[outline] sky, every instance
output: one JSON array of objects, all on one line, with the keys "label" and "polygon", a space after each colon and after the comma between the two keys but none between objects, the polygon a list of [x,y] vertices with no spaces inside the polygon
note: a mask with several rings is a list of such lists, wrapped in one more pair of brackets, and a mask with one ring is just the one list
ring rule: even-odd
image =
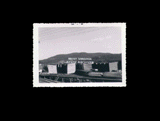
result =
[{"label": "sky", "polygon": [[77,52],[81,52],[94,53],[98,52],[107,53],[121,53],[121,28],[119,27],[41,27],[38,29],[39,47],[39,60],[47,59],[47,58],[60,54],[67,54]]}]

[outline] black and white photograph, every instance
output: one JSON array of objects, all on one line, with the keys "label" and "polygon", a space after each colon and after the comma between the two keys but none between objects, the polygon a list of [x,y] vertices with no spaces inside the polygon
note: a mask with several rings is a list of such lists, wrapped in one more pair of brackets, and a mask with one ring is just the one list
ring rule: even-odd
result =
[{"label": "black and white photograph", "polygon": [[126,87],[126,23],[58,23],[51,24],[53,23],[34,23],[33,26],[33,87],[108,87],[106,86],[115,87]]}]

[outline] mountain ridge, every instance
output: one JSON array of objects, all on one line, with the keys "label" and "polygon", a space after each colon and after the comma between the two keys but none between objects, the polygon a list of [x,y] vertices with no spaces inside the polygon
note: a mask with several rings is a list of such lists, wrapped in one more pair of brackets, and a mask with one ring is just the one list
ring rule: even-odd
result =
[{"label": "mountain ridge", "polygon": [[46,59],[40,60],[39,61],[40,64],[49,64],[58,63],[62,61],[67,61],[69,57],[70,58],[92,58],[92,61],[97,62],[108,62],[117,61],[121,61],[121,55],[122,55],[121,53],[117,54],[113,53],[100,53],[102,52],[93,53],[79,52],[75,52],[73,53],[65,54],[61,54],[50,57]]}]

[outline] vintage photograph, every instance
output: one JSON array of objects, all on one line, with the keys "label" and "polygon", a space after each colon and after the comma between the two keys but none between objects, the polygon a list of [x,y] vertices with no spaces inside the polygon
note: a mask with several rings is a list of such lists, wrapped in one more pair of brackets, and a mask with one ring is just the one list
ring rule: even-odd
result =
[{"label": "vintage photograph", "polygon": [[126,23],[56,23],[52,24],[38,23],[33,23],[33,57],[34,61],[33,66],[33,87],[78,87],[88,86],[94,87],[113,86],[120,86],[125,87],[126,85],[126,32]]}]

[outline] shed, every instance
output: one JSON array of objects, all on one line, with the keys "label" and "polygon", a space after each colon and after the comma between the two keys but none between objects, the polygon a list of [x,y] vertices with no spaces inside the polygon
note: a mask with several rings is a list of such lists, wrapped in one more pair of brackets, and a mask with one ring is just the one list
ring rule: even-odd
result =
[{"label": "shed", "polygon": [[48,69],[48,73],[52,73],[57,74],[57,65],[47,65]]},{"label": "shed", "polygon": [[67,64],[57,64],[57,72],[60,73],[67,73]]},{"label": "shed", "polygon": [[95,63],[93,64],[92,65],[93,70],[94,69],[98,69],[98,71],[103,72],[109,72],[109,63],[96,63],[98,64]]},{"label": "shed", "polygon": [[109,72],[109,64],[107,63],[102,63],[98,65],[98,70],[101,72]]},{"label": "shed", "polygon": [[92,68],[92,64],[83,63],[83,70],[90,71]]},{"label": "shed", "polygon": [[70,63],[72,64],[67,64],[67,74],[74,73],[75,73],[76,69],[76,64],[74,63]]},{"label": "shed", "polygon": [[57,71],[58,73],[62,73],[66,74],[75,73],[76,69],[76,64],[75,63],[71,63],[69,64],[58,64],[57,67]]},{"label": "shed", "polygon": [[109,65],[109,71],[112,72],[118,72],[118,62],[110,62]]},{"label": "shed", "polygon": [[92,64],[88,63],[77,63],[76,66],[76,70],[81,70],[90,71],[92,68]]},{"label": "shed", "polygon": [[83,70],[83,63],[76,63],[76,70]]}]

